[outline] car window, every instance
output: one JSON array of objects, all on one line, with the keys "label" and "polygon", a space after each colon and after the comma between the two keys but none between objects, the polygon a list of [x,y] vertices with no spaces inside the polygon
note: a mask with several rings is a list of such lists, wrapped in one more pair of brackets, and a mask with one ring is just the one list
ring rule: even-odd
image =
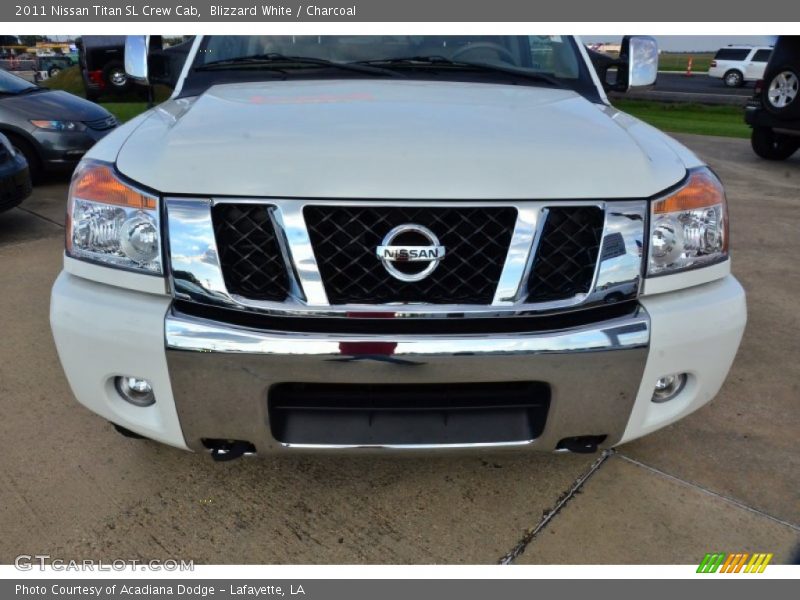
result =
[{"label": "car window", "polygon": [[745,60],[751,50],[747,49],[724,48],[719,50],[716,54],[714,58],[716,60],[729,60],[740,61]]},{"label": "car window", "polygon": [[771,50],[767,49],[757,50],[752,60],[755,62],[762,62],[766,63],[769,59],[771,54]]}]

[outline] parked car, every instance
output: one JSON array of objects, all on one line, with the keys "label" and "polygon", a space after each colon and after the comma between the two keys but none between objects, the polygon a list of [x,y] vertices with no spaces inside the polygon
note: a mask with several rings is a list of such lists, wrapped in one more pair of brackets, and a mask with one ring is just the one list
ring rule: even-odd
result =
[{"label": "parked car", "polygon": [[[50,322],[61,362],[77,400],[124,432],[211,454],[217,459],[304,451],[419,450],[518,448],[590,452],[627,442],[674,422],[712,400],[732,365],[746,322],[745,293],[730,271],[727,204],[721,182],[704,163],[676,140],[609,105],[605,92],[654,83],[659,55],[653,38],[626,37],[619,56],[599,78],[580,40],[569,36],[211,36],[196,38],[172,98],[119,128],[89,152],[75,172],[69,195],[64,268],[52,289]],[[131,36],[125,49],[129,76],[152,84],[146,37]]]},{"label": "parked car", "polygon": [[129,91],[131,85],[124,68],[124,52],[125,36],[91,35],[76,39],[82,76],[87,99],[96,100],[105,94],[118,95]]},{"label": "parked car", "polygon": [[753,149],[758,156],[770,160],[783,160],[788,158],[800,149],[800,36],[781,36],[778,41],[766,70],[764,79],[757,82],[753,96],[745,109],[745,121],[752,127],[751,142]]},{"label": "parked car", "polygon": [[748,46],[730,45],[717,51],[710,65],[708,75],[715,78],[722,79],[727,87],[740,87],[747,82],[754,82],[763,77],[764,70],[772,52],[772,46]]},{"label": "parked car", "polygon": [[71,57],[54,55],[55,56],[42,56],[38,58],[38,70],[42,72],[46,72],[48,77],[53,77],[65,69],[75,64]]},{"label": "parked car", "polygon": [[118,125],[116,118],[105,109],[98,105],[63,91],[43,88],[0,69],[0,130],[25,157],[34,181],[43,171],[71,171],[94,143],[106,135]]},{"label": "parked car", "polygon": [[10,209],[18,205],[29,196],[32,190],[32,185],[27,163],[24,156],[16,150],[8,139],[0,133],[0,212]]}]

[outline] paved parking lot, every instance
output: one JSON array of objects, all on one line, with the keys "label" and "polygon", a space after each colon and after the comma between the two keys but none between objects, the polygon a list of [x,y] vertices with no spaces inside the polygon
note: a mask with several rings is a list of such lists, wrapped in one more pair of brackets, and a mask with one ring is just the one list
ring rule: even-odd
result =
[{"label": "paved parking lot", "polygon": [[62,559],[191,559],[204,563],[494,563],[503,560],[520,563],[698,563],[707,551],[775,552],[776,562],[797,561],[800,538],[800,327],[800,156],[778,165],[756,159],[744,140],[678,136],[712,164],[726,184],[731,205],[733,268],[748,292],[749,324],[727,385],[713,402],[685,420],[607,455],[518,455],[380,458],[302,457],[222,463],[146,441],[128,440],[73,400],[57,360],[48,325],[49,289],[60,268],[66,181],[55,181],[39,187],[22,207],[0,215],[0,432],[3,450],[0,474],[0,563],[11,563],[17,554],[45,553]]}]

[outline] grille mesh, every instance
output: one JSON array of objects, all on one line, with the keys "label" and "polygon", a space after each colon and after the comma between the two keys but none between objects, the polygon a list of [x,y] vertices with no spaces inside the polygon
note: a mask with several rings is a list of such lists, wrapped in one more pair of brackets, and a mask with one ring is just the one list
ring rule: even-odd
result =
[{"label": "grille mesh", "polygon": [[587,293],[591,287],[598,255],[604,224],[604,211],[597,207],[586,206],[582,207],[550,207],[542,232],[541,238],[528,283],[528,302],[540,302],[571,298],[579,293]]},{"label": "grille mesh", "polygon": [[216,242],[226,287],[230,293],[258,300],[284,301],[288,297],[289,287],[288,277],[285,264],[269,214],[273,207],[257,204],[232,204],[224,203],[213,206],[212,213]]},{"label": "grille mesh", "polygon": [[116,118],[112,115],[104,118],[85,122],[86,125],[91,128],[97,130],[105,130],[110,129],[114,127],[118,124]]},{"label": "grille mesh", "polygon": [[[329,300],[333,304],[361,303],[416,302],[439,304],[490,304],[502,270],[516,219],[516,209],[512,207],[456,207],[312,206],[304,208],[304,214],[316,258]],[[421,225],[431,230],[446,249],[446,255],[431,275],[419,282],[404,282],[394,278],[386,271],[376,255],[376,250],[385,235],[396,226],[409,223]]]},{"label": "grille mesh", "polygon": [[[317,206],[311,205],[304,208],[304,215],[322,279],[331,304],[377,304],[399,302],[442,304],[490,304],[503,268],[516,218],[516,209],[512,207],[445,207]],[[212,214],[219,257],[228,292],[256,300],[285,301],[289,294],[289,278],[267,205],[223,203],[213,207]],[[550,207],[528,281],[527,301],[532,303],[566,299],[590,290],[603,233],[604,213],[599,207]],[[435,233],[446,250],[445,257],[431,275],[419,282],[404,282],[390,276],[374,253],[385,234],[396,226],[409,223],[422,225]]]}]

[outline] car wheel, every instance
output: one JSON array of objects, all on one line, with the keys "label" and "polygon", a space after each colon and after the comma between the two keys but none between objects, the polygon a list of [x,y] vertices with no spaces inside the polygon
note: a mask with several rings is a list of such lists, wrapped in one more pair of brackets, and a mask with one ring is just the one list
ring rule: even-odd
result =
[{"label": "car wheel", "polygon": [[769,111],[778,116],[789,117],[800,115],[800,77],[798,68],[789,66],[776,69],[764,88],[764,105]]},{"label": "car wheel", "polygon": [[751,144],[755,153],[762,158],[769,160],[784,160],[790,157],[796,151],[800,148],[800,138],[793,137],[776,134],[771,128],[765,127],[754,127],[751,136]]},{"label": "car wheel", "polygon": [[111,62],[104,69],[104,78],[110,89],[116,93],[120,93],[125,91],[129,88],[130,82],[122,63],[116,62]]},{"label": "car wheel", "polygon": [[48,71],[48,76],[52,78],[61,72],[61,68],[59,67],[51,67]]},{"label": "car wheel", "polygon": [[35,148],[31,143],[15,134],[5,133],[6,137],[8,138],[15,150],[23,155],[27,161],[31,180],[35,183],[40,181],[43,170],[41,160]]},{"label": "car wheel", "polygon": [[734,88],[742,86],[744,82],[744,78],[742,73],[737,70],[730,70],[724,74],[723,80],[726,86]]}]

